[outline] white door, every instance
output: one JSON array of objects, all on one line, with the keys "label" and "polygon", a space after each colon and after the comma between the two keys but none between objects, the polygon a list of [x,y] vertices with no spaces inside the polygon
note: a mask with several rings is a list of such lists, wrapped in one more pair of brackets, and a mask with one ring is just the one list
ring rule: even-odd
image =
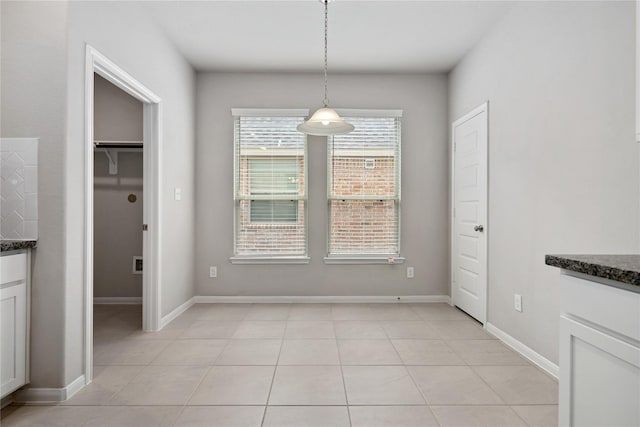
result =
[{"label": "white door", "polygon": [[482,323],[486,323],[487,277],[487,157],[488,124],[487,115],[488,106],[486,103],[452,123],[452,202],[453,206],[452,235],[452,298],[455,305]]}]

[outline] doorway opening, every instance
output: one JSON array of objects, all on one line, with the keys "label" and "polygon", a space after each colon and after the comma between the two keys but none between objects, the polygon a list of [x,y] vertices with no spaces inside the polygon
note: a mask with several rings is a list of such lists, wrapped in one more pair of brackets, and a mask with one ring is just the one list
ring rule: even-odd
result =
[{"label": "doorway opening", "polygon": [[[93,251],[94,355],[98,354],[97,349],[107,347],[111,340],[122,338],[133,331],[142,329],[142,286],[144,274],[142,258],[143,222],[143,103],[94,72],[94,246]],[[114,322],[120,326],[117,331],[112,327]]]},{"label": "doorway opening", "polygon": [[[143,331],[157,331],[160,327],[160,277],[159,273],[160,239],[160,203],[161,99],[129,74],[91,46],[86,48],[85,88],[85,276],[84,327],[85,381],[88,385],[93,379],[94,309],[94,291],[97,302],[141,303],[141,314],[134,311],[130,316],[141,318],[140,324]],[[123,119],[121,110],[104,113],[115,104],[131,112],[138,120]],[[121,240],[104,237],[114,232],[121,236]],[[109,115],[121,119],[114,125]],[[128,258],[126,270],[123,256]],[[121,220],[116,224],[109,222],[116,219]],[[119,251],[130,252],[123,255]]]}]

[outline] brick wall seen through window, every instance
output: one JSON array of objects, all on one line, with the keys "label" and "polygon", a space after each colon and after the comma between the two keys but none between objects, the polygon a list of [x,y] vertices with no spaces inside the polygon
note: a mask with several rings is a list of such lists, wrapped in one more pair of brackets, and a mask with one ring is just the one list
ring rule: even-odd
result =
[{"label": "brick wall seen through window", "polygon": [[329,139],[328,150],[329,245],[329,255],[399,255],[400,167],[400,117],[347,117],[344,119],[356,125],[355,131],[346,135],[339,135]]}]

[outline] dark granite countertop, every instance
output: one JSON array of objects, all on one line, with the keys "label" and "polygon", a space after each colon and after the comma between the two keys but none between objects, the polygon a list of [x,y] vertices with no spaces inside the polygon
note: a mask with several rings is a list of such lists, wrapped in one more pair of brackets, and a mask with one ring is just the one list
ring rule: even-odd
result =
[{"label": "dark granite countertop", "polygon": [[626,284],[625,288],[636,292],[640,292],[640,255],[546,255],[545,262],[548,265],[571,271]]},{"label": "dark granite countertop", "polygon": [[1,252],[33,248],[37,247],[37,240],[0,240],[0,246]]}]

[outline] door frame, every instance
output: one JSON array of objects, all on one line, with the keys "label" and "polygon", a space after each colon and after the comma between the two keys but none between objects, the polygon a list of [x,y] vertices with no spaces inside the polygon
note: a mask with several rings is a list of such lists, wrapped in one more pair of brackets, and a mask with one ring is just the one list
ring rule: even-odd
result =
[{"label": "door frame", "polygon": [[485,163],[486,173],[484,177],[485,183],[485,210],[484,214],[485,220],[484,229],[485,239],[484,243],[485,259],[485,264],[484,269],[486,277],[485,278],[484,308],[481,319],[477,319],[486,327],[488,322],[489,264],[489,256],[488,247],[490,227],[489,226],[489,211],[488,207],[489,197],[489,121],[489,100],[452,122],[451,127],[450,156],[451,156],[450,187],[451,200],[450,201],[450,276],[450,283],[451,305],[456,305],[454,286],[455,256],[456,248],[455,225],[454,209],[455,204],[455,128],[460,124],[476,116],[484,113],[486,118],[487,139],[482,161]]},{"label": "door frame", "polygon": [[90,384],[93,376],[93,317],[94,215],[94,73],[99,75],[130,95],[143,103],[143,223],[148,225],[147,231],[143,233],[143,255],[144,263],[142,292],[143,318],[143,330],[148,331],[155,331],[160,328],[161,318],[161,274],[159,261],[161,252],[161,196],[162,99],[96,49],[87,44],[85,66],[85,184],[84,283],[85,300],[84,305],[84,357],[85,383]]}]

